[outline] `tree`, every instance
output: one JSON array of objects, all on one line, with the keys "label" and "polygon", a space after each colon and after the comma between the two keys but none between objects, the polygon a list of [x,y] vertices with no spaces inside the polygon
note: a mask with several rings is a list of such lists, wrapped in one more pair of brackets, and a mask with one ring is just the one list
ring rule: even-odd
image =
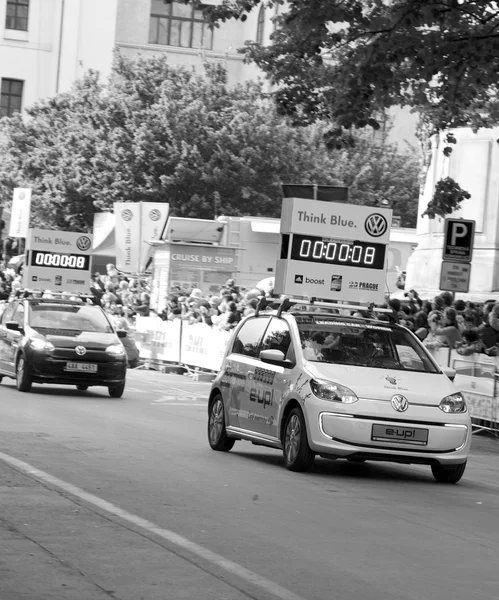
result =
[{"label": "tree", "polygon": [[[219,64],[205,63],[205,74],[169,65],[164,57],[132,60],[117,54],[110,84],[101,84],[97,73],[89,72],[68,92],[29,107],[25,121],[19,116],[0,121],[0,191],[4,197],[11,197],[13,187],[33,187],[33,196],[31,225],[56,229],[89,230],[95,210],[112,210],[114,201],[168,201],[173,215],[202,218],[220,215],[280,216],[281,182],[315,183],[352,186],[352,201],[375,204],[377,198],[395,196],[408,206],[404,212],[408,226],[417,204],[417,159],[404,157],[393,147],[363,137],[356,148],[328,150],[324,142],[324,124],[320,122],[301,128],[292,127],[265,96],[259,81],[229,88],[225,69]],[[379,166],[383,161],[402,165],[398,173],[380,175]]]},{"label": "tree", "polygon": [[[275,86],[274,96],[280,111],[298,124],[307,124],[317,119],[328,119],[332,124],[327,141],[334,145],[352,143],[352,131],[368,126],[377,129],[386,110],[394,106],[409,106],[420,114],[425,140],[432,135],[457,127],[468,126],[474,130],[499,124],[499,3],[491,0],[347,0],[268,0],[263,3],[268,7],[287,4],[277,21],[270,46],[262,47],[252,41],[245,44],[246,57],[256,62]],[[230,18],[243,19],[261,0],[224,0],[221,5],[206,7],[206,14],[215,25]],[[453,180],[450,211],[466,193]],[[437,197],[433,204],[439,214],[445,214],[444,205]],[[443,151],[449,154],[453,148],[447,143]]]}]

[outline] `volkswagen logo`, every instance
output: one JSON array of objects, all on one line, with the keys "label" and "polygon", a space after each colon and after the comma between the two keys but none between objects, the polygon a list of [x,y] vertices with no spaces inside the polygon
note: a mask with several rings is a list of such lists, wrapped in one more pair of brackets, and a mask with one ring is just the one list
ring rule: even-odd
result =
[{"label": "volkswagen logo", "polygon": [[391,404],[394,409],[395,410],[399,412],[404,412],[408,409],[409,403],[407,399],[403,396],[398,394],[394,395],[391,399]]},{"label": "volkswagen logo", "polygon": [[159,210],[155,209],[154,209],[150,211],[149,216],[152,221],[158,221],[161,217],[161,213]]},{"label": "volkswagen logo", "polygon": [[124,221],[128,221],[132,220],[133,216],[133,214],[132,210],[128,209],[124,209],[121,214],[122,218]]},{"label": "volkswagen logo", "polygon": [[374,213],[367,218],[365,222],[365,228],[367,233],[373,237],[381,237],[387,231],[388,225],[386,218],[382,215],[378,213]]},{"label": "volkswagen logo", "polygon": [[82,356],[85,355],[87,350],[85,350],[87,349],[83,346],[80,345],[75,348],[76,353],[78,356]]},{"label": "volkswagen logo", "polygon": [[87,251],[89,250],[91,245],[91,241],[89,237],[85,236],[80,236],[76,241],[76,245],[79,250],[82,251]]}]

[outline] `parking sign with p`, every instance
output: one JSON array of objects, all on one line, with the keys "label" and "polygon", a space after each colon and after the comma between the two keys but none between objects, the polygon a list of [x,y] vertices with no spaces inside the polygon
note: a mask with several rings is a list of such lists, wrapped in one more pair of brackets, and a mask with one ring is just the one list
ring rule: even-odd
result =
[{"label": "parking sign with p", "polygon": [[471,262],[473,249],[475,222],[474,220],[454,219],[445,219],[445,227],[443,251],[443,260],[463,262]]}]

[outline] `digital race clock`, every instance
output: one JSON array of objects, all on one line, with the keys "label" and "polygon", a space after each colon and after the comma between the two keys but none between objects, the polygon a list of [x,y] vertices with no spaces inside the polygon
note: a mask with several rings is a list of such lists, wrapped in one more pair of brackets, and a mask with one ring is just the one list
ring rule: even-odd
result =
[{"label": "digital race clock", "polygon": [[288,257],[289,243],[289,235],[283,235],[283,244],[280,258],[287,258],[298,261],[355,267],[380,270],[384,269],[385,261],[386,245],[370,242],[343,240],[334,240],[330,238],[293,234],[290,253]]},{"label": "digital race clock", "polygon": [[30,259],[29,264],[33,267],[53,267],[66,269],[83,270],[81,271],[89,270],[90,266],[90,255],[68,254],[37,250],[32,250],[30,253]]}]

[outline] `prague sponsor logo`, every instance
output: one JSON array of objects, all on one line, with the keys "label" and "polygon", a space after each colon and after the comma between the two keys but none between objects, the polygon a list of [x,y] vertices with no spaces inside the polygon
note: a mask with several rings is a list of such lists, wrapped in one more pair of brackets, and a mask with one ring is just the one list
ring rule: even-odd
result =
[{"label": "prague sponsor logo", "polygon": [[365,225],[365,229],[368,234],[373,237],[379,237],[385,234],[388,228],[388,224],[386,218],[382,215],[378,213],[375,213],[366,218]]},{"label": "prague sponsor logo", "polygon": [[409,404],[407,399],[403,396],[399,394],[395,395],[391,398],[391,404],[395,411],[400,412],[405,412],[408,408]]},{"label": "prague sponsor logo", "polygon": [[133,218],[133,214],[132,210],[128,209],[124,209],[121,214],[123,220],[127,222],[132,220]]},{"label": "prague sponsor logo", "polygon": [[350,281],[349,284],[349,289],[354,289],[372,291],[378,291],[379,287],[379,284],[375,283],[366,282]]},{"label": "prague sponsor logo", "polygon": [[87,351],[85,347],[80,345],[78,346],[76,346],[75,351],[78,356],[82,356],[86,354]]},{"label": "prague sponsor logo", "polygon": [[89,237],[87,236],[81,236],[77,239],[76,244],[77,248],[81,251],[87,251],[90,249],[91,245],[91,241]]},{"label": "prague sponsor logo", "polygon": [[156,221],[160,220],[161,216],[161,212],[157,209],[154,209],[149,212],[149,217],[151,221]]},{"label": "prague sponsor logo", "polygon": [[342,276],[338,275],[332,275],[331,280],[331,285],[330,290],[333,291],[341,291],[342,287]]}]

